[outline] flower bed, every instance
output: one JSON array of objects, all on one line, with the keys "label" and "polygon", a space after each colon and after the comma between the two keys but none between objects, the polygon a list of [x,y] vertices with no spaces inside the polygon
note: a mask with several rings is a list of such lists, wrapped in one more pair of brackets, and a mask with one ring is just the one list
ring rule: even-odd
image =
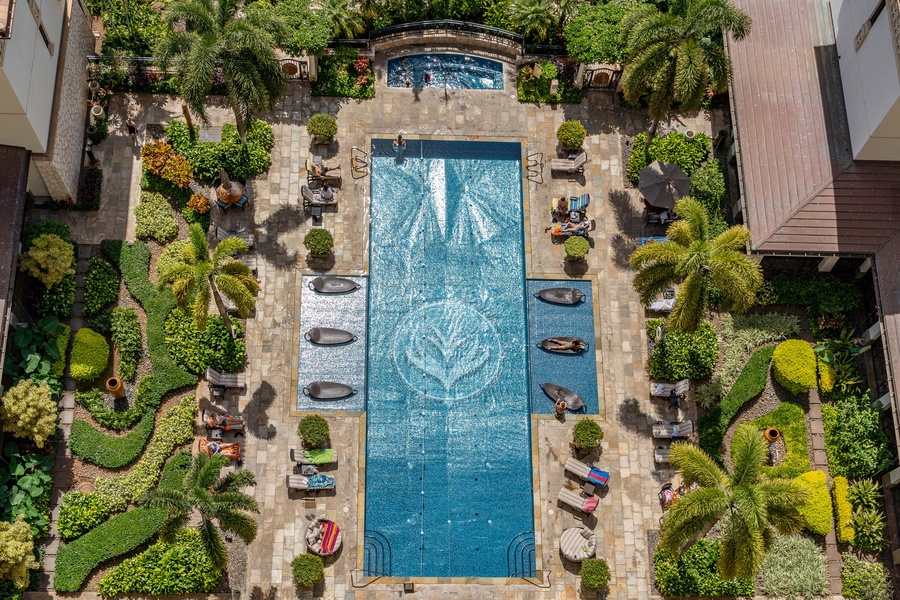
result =
[{"label": "flower bed", "polygon": [[312,84],[311,91],[313,96],[347,97],[361,99],[366,99],[375,97],[374,74],[368,59],[359,59],[357,50],[345,47],[337,47],[328,56],[324,56],[319,60],[317,81]]},{"label": "flower bed", "polygon": [[[695,380],[705,378],[712,373],[718,354],[718,339],[713,325],[707,321],[700,325],[695,333],[691,334],[668,332],[657,344],[650,356],[650,378],[667,381],[675,381],[683,379]],[[664,324],[665,319],[652,319],[647,322],[647,336],[654,339],[656,329]]]}]

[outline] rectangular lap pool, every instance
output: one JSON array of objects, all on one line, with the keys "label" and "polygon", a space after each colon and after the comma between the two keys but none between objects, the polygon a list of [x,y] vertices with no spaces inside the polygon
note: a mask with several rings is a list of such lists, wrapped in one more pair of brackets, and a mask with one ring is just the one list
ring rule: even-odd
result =
[{"label": "rectangular lap pool", "polygon": [[389,140],[374,140],[372,156],[367,402],[367,449],[365,525],[365,568],[367,574],[418,577],[500,577],[532,575],[535,567],[525,288],[523,247],[521,145],[504,143],[407,140],[406,152],[397,159]]}]

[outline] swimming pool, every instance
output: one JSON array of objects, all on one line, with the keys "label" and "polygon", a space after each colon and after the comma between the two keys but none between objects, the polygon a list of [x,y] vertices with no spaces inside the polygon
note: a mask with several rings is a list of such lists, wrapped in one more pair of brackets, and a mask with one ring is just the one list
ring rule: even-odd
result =
[{"label": "swimming pool", "polygon": [[367,435],[365,513],[365,573],[414,577],[508,577],[512,572],[531,574],[535,567],[524,265],[523,245],[521,148],[519,144],[408,140],[405,154],[397,160],[389,140],[373,140],[372,156],[367,397]]},{"label": "swimming pool", "polygon": [[504,88],[502,62],[462,54],[417,54],[388,60],[388,86],[393,87],[433,88],[474,89],[500,90]]}]

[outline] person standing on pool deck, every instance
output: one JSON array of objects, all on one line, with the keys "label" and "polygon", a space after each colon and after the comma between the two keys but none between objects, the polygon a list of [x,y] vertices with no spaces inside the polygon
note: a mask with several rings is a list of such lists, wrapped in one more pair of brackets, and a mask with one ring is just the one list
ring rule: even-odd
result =
[{"label": "person standing on pool deck", "polygon": [[127,133],[132,138],[134,146],[138,145],[136,137],[136,124],[129,115],[126,121]]}]

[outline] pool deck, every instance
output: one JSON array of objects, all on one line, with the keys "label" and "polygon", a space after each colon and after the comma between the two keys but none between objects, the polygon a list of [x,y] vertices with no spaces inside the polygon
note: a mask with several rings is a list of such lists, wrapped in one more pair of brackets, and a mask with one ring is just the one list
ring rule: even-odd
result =
[{"label": "pool deck", "polygon": [[[384,80],[386,55],[378,55],[377,99],[367,101],[310,97],[308,84],[293,84],[274,114],[264,117],[274,128],[273,164],[267,176],[252,182],[253,206],[245,212],[213,213],[214,224],[255,232],[262,287],[255,316],[247,321],[248,393],[228,399],[227,407],[241,410],[250,419],[243,466],[257,474],[255,494],[262,510],[258,537],[250,547],[243,599],[316,598],[347,600],[378,600],[401,597],[402,585],[375,582],[365,587],[353,587],[359,562],[357,517],[362,511],[364,420],[358,412],[328,416],[339,464],[326,473],[335,476],[337,491],[304,499],[288,497],[284,479],[289,470],[288,449],[297,445],[295,399],[300,276],[323,266],[306,260],[301,240],[312,224],[298,203],[302,168],[310,143],[304,124],[313,112],[337,114],[337,143],[315,150],[345,171],[337,214],[325,213],[324,224],[336,237],[332,274],[367,273],[368,178],[350,178],[350,147],[367,148],[367,139],[404,130],[410,135],[520,138],[530,152],[544,153],[544,183],[528,182],[525,211],[527,276],[538,278],[596,277],[595,296],[598,378],[604,405],[600,418],[605,435],[597,465],[611,472],[610,484],[594,516],[584,521],[596,531],[600,542],[597,555],[608,560],[613,574],[607,598],[626,599],[654,597],[648,532],[657,529],[661,510],[656,496],[661,484],[671,479],[671,471],[654,467],[650,422],[676,417],[647,396],[645,313],[632,289],[627,257],[642,234],[641,209],[635,192],[624,190],[621,137],[643,131],[648,124],[641,113],[614,106],[611,94],[590,90],[580,105],[519,104],[515,97],[514,70],[506,66],[506,91],[388,89]],[[540,562],[547,573],[545,588],[521,581],[460,587],[454,583],[417,583],[414,598],[572,599],[595,596],[580,589],[577,565],[562,562],[557,545],[562,531],[581,522],[555,499],[566,478],[563,471],[575,416],[560,422],[549,416],[534,416],[532,435],[539,483],[535,509],[540,516]],[[92,244],[110,236],[134,239],[134,208],[139,198],[140,156],[124,133],[124,114],[133,115],[142,133],[146,125],[181,116],[180,104],[174,97],[116,94],[112,100],[110,137],[95,150],[104,168],[103,202],[99,214],[57,213],[52,216],[71,223],[75,240]],[[547,212],[550,197],[586,192],[593,194],[589,215],[598,221],[586,263],[566,264],[563,248],[551,242]],[[303,532],[307,522],[318,515],[338,520],[345,533],[343,551],[326,562],[326,585],[295,593],[288,563],[304,549]],[[556,147],[555,131],[565,119],[581,119],[590,133],[584,144],[590,157],[584,174],[573,179],[552,177],[548,163]],[[680,117],[668,126],[707,132],[718,130],[720,115],[702,114]],[[213,126],[233,119],[224,102],[210,107]]]}]

